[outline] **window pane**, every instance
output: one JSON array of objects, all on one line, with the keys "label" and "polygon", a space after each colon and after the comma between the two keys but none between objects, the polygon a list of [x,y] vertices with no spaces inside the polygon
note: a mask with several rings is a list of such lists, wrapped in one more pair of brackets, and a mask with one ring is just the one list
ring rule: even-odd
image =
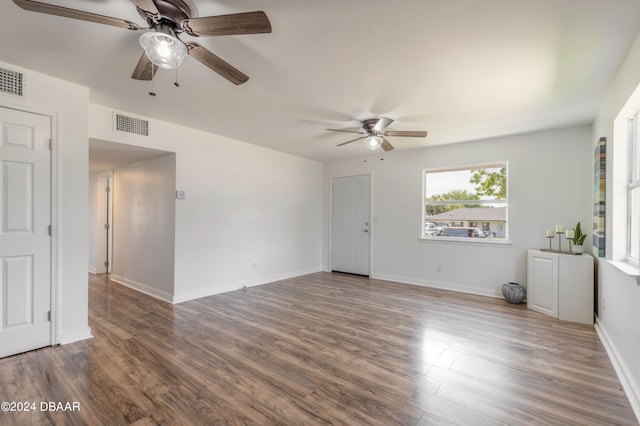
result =
[{"label": "window pane", "polygon": [[632,149],[633,161],[630,165],[631,169],[630,178],[630,182],[640,182],[640,143],[636,139],[635,145]]},{"label": "window pane", "polygon": [[630,214],[629,245],[629,257],[637,261],[639,259],[640,241],[640,188],[636,188],[630,192]]},{"label": "window pane", "polygon": [[462,231],[449,229],[452,228],[461,228],[481,231],[484,237],[506,238],[506,225],[507,221],[506,212],[507,209],[504,203],[479,204],[478,205],[452,204],[425,205],[425,234],[429,236],[473,236],[471,235],[463,235]]},{"label": "window pane", "polygon": [[637,114],[633,119],[633,124],[628,148],[629,168],[628,197],[627,201],[628,205],[628,220],[627,239],[628,243],[627,248],[627,254],[631,261],[638,262],[639,257],[640,245],[640,188],[638,185],[640,182],[640,120]]},{"label": "window pane", "polygon": [[506,168],[493,167],[491,168],[456,170],[431,172],[425,173],[425,196],[427,201],[454,200],[485,200],[506,199]]},{"label": "window pane", "polygon": [[640,120],[637,115],[633,119],[634,125],[629,137],[629,183],[636,182],[640,181],[640,144],[638,141],[638,135],[640,135],[640,129],[637,127],[640,126]]}]

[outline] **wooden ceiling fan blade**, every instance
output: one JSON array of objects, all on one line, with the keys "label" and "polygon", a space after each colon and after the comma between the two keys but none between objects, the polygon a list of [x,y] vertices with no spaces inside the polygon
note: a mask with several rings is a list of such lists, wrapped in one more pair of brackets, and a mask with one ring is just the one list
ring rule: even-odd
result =
[{"label": "wooden ceiling fan blade", "polygon": [[344,142],[337,145],[335,146],[343,146],[356,141],[361,140],[365,138],[365,136],[361,136],[363,137],[360,137]]},{"label": "wooden ceiling fan blade", "polygon": [[151,80],[157,71],[159,67],[154,66],[145,53],[143,52],[131,76],[131,78],[138,80],[142,80],[147,81]]},{"label": "wooden ceiling fan blade", "polygon": [[145,12],[149,16],[156,19],[159,19],[161,15],[153,1],[154,0],[130,0],[136,7]]},{"label": "wooden ceiling fan blade", "polygon": [[28,0],[12,0],[16,5],[26,10],[36,12],[64,17],[102,24],[109,25],[132,30],[136,30],[140,29],[139,25],[133,22],[121,19],[92,13],[64,7]]},{"label": "wooden ceiling fan blade", "polygon": [[187,42],[188,54],[209,68],[228,80],[237,85],[244,83],[249,79],[249,77],[207,49],[194,42]]},{"label": "wooden ceiling fan blade", "polygon": [[378,132],[382,132],[387,126],[391,124],[394,120],[389,118],[384,117],[380,117],[377,122],[374,126],[372,130]]},{"label": "wooden ceiling fan blade", "polygon": [[366,133],[361,130],[357,130],[339,129],[327,129],[325,130],[332,131],[343,132],[360,134],[364,134]]},{"label": "wooden ceiling fan blade", "polygon": [[386,152],[393,150],[394,148],[391,144],[387,139],[383,137],[383,141],[381,144],[382,149]]},{"label": "wooden ceiling fan blade", "polygon": [[384,133],[386,136],[390,136],[411,137],[426,137],[428,132],[424,131],[388,131]]},{"label": "wooden ceiling fan blade", "polygon": [[262,11],[251,12],[205,17],[185,19],[181,24],[184,31],[192,36],[213,36],[236,35],[248,34],[271,33],[272,30],[270,22],[266,14]]}]

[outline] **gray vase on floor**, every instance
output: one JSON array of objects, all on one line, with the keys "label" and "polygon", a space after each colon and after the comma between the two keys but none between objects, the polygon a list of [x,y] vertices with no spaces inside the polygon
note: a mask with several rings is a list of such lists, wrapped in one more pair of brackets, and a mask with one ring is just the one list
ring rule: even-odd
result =
[{"label": "gray vase on floor", "polygon": [[504,297],[508,303],[517,304],[521,303],[524,298],[526,293],[526,289],[519,284],[514,282],[510,282],[502,285],[502,293]]}]

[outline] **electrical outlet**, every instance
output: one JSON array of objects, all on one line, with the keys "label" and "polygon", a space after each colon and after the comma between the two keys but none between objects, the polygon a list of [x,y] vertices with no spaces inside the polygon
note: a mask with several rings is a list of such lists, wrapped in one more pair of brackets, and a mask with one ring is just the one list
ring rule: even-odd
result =
[{"label": "electrical outlet", "polygon": [[436,267],[436,271],[437,273],[441,273],[442,271],[442,266],[439,264],[437,264]]}]

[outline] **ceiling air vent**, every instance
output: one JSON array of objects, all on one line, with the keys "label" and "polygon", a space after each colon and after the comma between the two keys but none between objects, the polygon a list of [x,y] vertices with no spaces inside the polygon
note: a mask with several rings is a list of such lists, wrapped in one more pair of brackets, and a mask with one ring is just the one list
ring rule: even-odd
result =
[{"label": "ceiling air vent", "polygon": [[0,67],[0,92],[16,96],[23,97],[23,89],[24,79],[22,73],[6,69]]},{"label": "ceiling air vent", "polygon": [[116,113],[115,114],[115,130],[144,136],[148,136],[149,127],[149,123],[148,121]]}]

